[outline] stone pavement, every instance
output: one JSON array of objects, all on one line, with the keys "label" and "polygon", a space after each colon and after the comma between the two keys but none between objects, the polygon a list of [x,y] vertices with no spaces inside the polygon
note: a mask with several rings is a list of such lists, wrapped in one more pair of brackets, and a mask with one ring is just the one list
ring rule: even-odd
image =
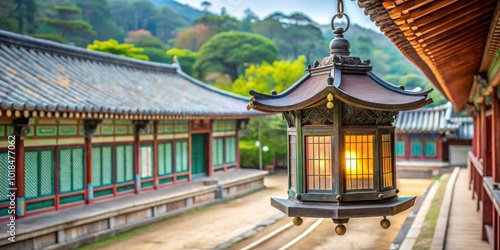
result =
[{"label": "stone pavement", "polygon": [[270,197],[286,197],[287,177],[285,172],[279,171],[272,175],[266,176],[265,181],[266,189],[251,194],[228,202],[224,204],[211,206],[202,209],[202,212],[189,212],[183,215],[163,221],[147,227],[138,229],[132,234],[122,239],[106,244],[95,244],[88,246],[88,249],[118,249],[122,250],[157,249],[166,249],[170,250],[179,249],[213,249],[226,242],[236,239],[242,235],[252,231],[259,227],[263,227],[284,215],[270,205]]},{"label": "stone pavement", "polygon": [[[118,240],[90,245],[87,249],[118,249],[122,250],[157,249],[166,249],[170,250],[181,249],[224,249],[232,244],[249,237],[257,233],[284,216],[281,212],[270,206],[270,197],[286,197],[287,177],[283,170],[272,175],[266,176],[265,181],[266,189],[259,191],[238,199],[205,208],[200,211],[192,212],[154,224],[148,227],[139,229],[132,234]],[[390,218],[393,223],[390,230],[382,230],[379,225],[380,218],[369,218],[354,220],[349,223],[350,234],[343,238],[341,242],[349,241],[353,247],[345,249],[356,249],[355,245],[360,244],[358,234],[365,234],[363,244],[367,246],[380,246],[384,245],[386,249],[391,244],[403,222],[410,212],[409,210],[394,218]],[[398,181],[405,195],[421,195],[432,180],[419,180],[405,179]],[[314,234],[325,239],[326,235],[338,238],[338,236],[332,234],[333,224],[329,221],[324,223],[326,225],[324,230],[320,230]],[[318,246],[318,242],[314,237],[310,239]],[[374,231],[381,235],[374,237]],[[366,231],[368,225],[374,227]],[[339,244],[335,239],[331,239],[335,244]],[[289,219],[278,223],[287,223]],[[386,243],[375,242],[373,241],[382,241]],[[299,249],[303,246],[299,246],[295,249]]]}]

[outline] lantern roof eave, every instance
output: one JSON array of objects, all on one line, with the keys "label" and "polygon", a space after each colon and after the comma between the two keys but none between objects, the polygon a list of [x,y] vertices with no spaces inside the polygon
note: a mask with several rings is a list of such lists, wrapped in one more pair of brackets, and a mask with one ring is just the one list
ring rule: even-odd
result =
[{"label": "lantern roof eave", "polygon": [[433,102],[432,98],[428,98],[428,94],[432,89],[416,92],[404,90],[403,88],[393,85],[385,81],[376,75],[371,71],[371,67],[361,64],[356,60],[345,60],[343,55],[339,61],[321,69],[309,69],[308,73],[289,88],[280,94],[267,95],[254,91],[250,91],[251,98],[248,108],[266,112],[280,112],[310,108],[327,102],[326,96],[330,93],[336,98],[350,105],[366,109],[386,111],[396,111],[417,109],[425,106]]}]

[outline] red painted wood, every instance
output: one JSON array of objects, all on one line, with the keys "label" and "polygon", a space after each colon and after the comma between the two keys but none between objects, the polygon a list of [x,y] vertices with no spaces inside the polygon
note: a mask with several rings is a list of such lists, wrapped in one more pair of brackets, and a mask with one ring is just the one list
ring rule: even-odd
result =
[{"label": "red painted wood", "polygon": [[496,94],[499,87],[498,86],[494,88],[492,96],[492,125],[491,123],[492,131],[491,139],[492,143],[491,147],[492,153],[491,151],[492,174],[494,182],[500,182],[500,100]]},{"label": "red painted wood", "polygon": [[214,174],[213,157],[212,159],[213,149],[213,132],[214,120],[210,120],[210,131],[208,135],[208,140],[209,149],[207,157],[208,165],[208,176],[213,176]]},{"label": "red painted wood", "polygon": [[[487,195],[483,195],[483,213],[482,218],[483,222],[482,233],[482,239],[487,241],[487,237],[486,230],[484,226],[485,225],[490,225],[490,227],[493,223],[493,212],[494,208],[489,196],[486,194]],[[482,189],[481,187],[481,192],[485,193],[486,192],[483,187]]]},{"label": "red painted wood", "polygon": [[86,193],[86,203],[88,204],[92,204],[94,200],[90,200],[87,198],[88,196],[88,188],[90,183],[91,185],[92,181],[92,145],[91,138],[86,136],[85,139],[85,155],[86,173],[85,180],[86,188],[85,186]]},{"label": "red painted wood", "polygon": [[154,121],[153,125],[154,127],[153,137],[154,135],[153,144],[153,174],[154,178],[153,185],[154,189],[157,189],[159,185],[158,181],[159,165],[159,160],[158,143],[157,134],[158,136],[157,129],[158,125],[158,121]]},{"label": "red painted wood", "polygon": [[[15,184],[17,189],[16,192],[16,197],[19,198],[25,198],[25,182],[24,184],[25,174],[24,175],[25,165],[24,140],[21,136],[16,136],[15,141],[15,160],[16,164],[15,165],[16,169],[15,171],[16,175]],[[26,213],[26,201],[25,204],[23,213],[23,216],[18,216],[18,214],[16,211],[16,217],[23,217]]]},{"label": "red painted wood", "polygon": [[481,125],[480,130],[478,135],[481,137],[480,140],[480,153],[479,151],[480,158],[480,162],[482,158],[482,164],[484,168],[488,165],[487,160],[486,149],[487,151],[487,139],[486,141],[487,136],[487,132],[486,111],[486,105],[482,104],[481,110],[480,113]]},{"label": "red painted wood", "polygon": [[[139,159],[140,145],[139,135],[138,126],[137,124],[134,124],[134,180],[138,180],[136,178],[137,174],[138,176],[140,172],[139,162],[140,163]],[[136,193],[138,194],[141,192],[137,190],[136,189]],[[138,184],[135,184],[140,186],[140,179]]]},{"label": "red painted wood", "polygon": [[239,135],[240,126],[237,126],[235,137],[236,154],[236,165],[237,163],[236,169],[239,169],[240,167],[240,153],[239,142],[239,138],[238,133]]}]

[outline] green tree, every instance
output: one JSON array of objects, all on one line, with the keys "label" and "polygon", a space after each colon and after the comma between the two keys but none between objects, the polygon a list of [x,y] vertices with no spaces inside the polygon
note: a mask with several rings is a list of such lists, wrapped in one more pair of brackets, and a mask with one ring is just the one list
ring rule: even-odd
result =
[{"label": "green tree", "polygon": [[32,34],[36,32],[37,26],[35,20],[35,16],[37,9],[37,3],[33,0],[15,0],[16,7],[14,15],[17,22],[17,32],[21,34]]},{"label": "green tree", "polygon": [[174,48],[167,51],[166,52],[167,62],[172,64],[174,56],[176,56],[179,63],[181,67],[183,72],[187,73],[189,75],[193,76],[193,66],[198,56],[198,53],[192,51],[187,49],[182,49]]},{"label": "green tree", "polygon": [[142,48],[138,48],[131,44],[119,44],[116,40],[110,39],[107,41],[102,41],[94,40],[93,44],[89,44],[87,47],[88,50],[99,51],[103,52],[117,55],[127,57],[148,61],[149,57],[141,53],[145,50]]},{"label": "green tree", "polygon": [[1,1],[0,2],[0,29],[10,31],[17,31],[18,24],[16,19],[12,14],[16,8],[16,6],[14,0],[3,0]]},{"label": "green tree", "polygon": [[211,29],[215,31],[215,33],[218,33],[226,31],[235,30],[239,27],[240,23],[238,20],[225,14],[220,14],[222,15],[206,15],[201,17],[193,22],[195,24],[208,26]]},{"label": "green tree", "polygon": [[39,22],[44,23],[60,32],[59,35],[63,39],[67,36],[71,36],[74,40],[79,42],[83,37],[92,36],[96,34],[92,27],[88,22],[82,20],[76,19],[81,16],[82,11],[80,8],[71,6],[53,6],[52,9],[56,12],[55,17],[42,17],[37,19]]},{"label": "green tree", "polygon": [[128,35],[124,40],[124,42],[129,43],[131,43],[139,47],[146,48],[146,47],[151,48],[163,48],[163,45],[160,40],[152,35],[150,31],[144,30],[140,29],[142,30],[130,31],[129,30]]},{"label": "green tree", "polygon": [[253,64],[246,68],[244,75],[241,75],[236,79],[231,87],[230,91],[241,95],[248,96],[251,89],[261,93],[266,93],[270,94],[273,89],[278,92],[282,92],[302,77],[305,73],[305,64],[306,60],[305,56],[300,56],[296,61],[275,61],[271,64],[265,62],[260,65]]},{"label": "green tree", "polygon": [[84,19],[91,24],[96,33],[96,40],[105,40],[113,38],[116,39],[122,39],[124,35],[123,29],[118,26],[111,17],[110,7],[107,0],[76,0],[77,6],[82,9],[82,15]]},{"label": "green tree", "polygon": [[242,71],[245,64],[268,62],[274,61],[277,57],[278,53],[278,49],[272,41],[260,35],[243,32],[230,31],[221,33],[216,35],[210,39],[200,48],[199,55],[194,66],[194,70],[199,77],[203,78],[207,73],[214,72],[220,72],[228,74],[233,82]]}]

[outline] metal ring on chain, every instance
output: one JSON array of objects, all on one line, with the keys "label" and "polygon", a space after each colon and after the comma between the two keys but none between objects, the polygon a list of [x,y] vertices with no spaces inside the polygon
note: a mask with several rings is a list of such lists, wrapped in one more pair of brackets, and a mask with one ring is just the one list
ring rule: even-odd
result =
[{"label": "metal ring on chain", "polygon": [[[348,15],[344,13],[343,16],[347,17],[346,18],[347,24],[345,29],[344,30],[345,33],[349,28],[350,24],[350,20]],[[335,31],[334,21],[338,16],[339,15],[334,15],[331,21],[331,25],[332,31]],[[339,18],[341,18],[340,16]]]},{"label": "metal ring on chain", "polygon": [[344,13],[344,8],[343,1],[341,0],[339,0],[337,6],[337,10],[338,14],[336,15],[340,18],[342,18],[342,17]]}]

